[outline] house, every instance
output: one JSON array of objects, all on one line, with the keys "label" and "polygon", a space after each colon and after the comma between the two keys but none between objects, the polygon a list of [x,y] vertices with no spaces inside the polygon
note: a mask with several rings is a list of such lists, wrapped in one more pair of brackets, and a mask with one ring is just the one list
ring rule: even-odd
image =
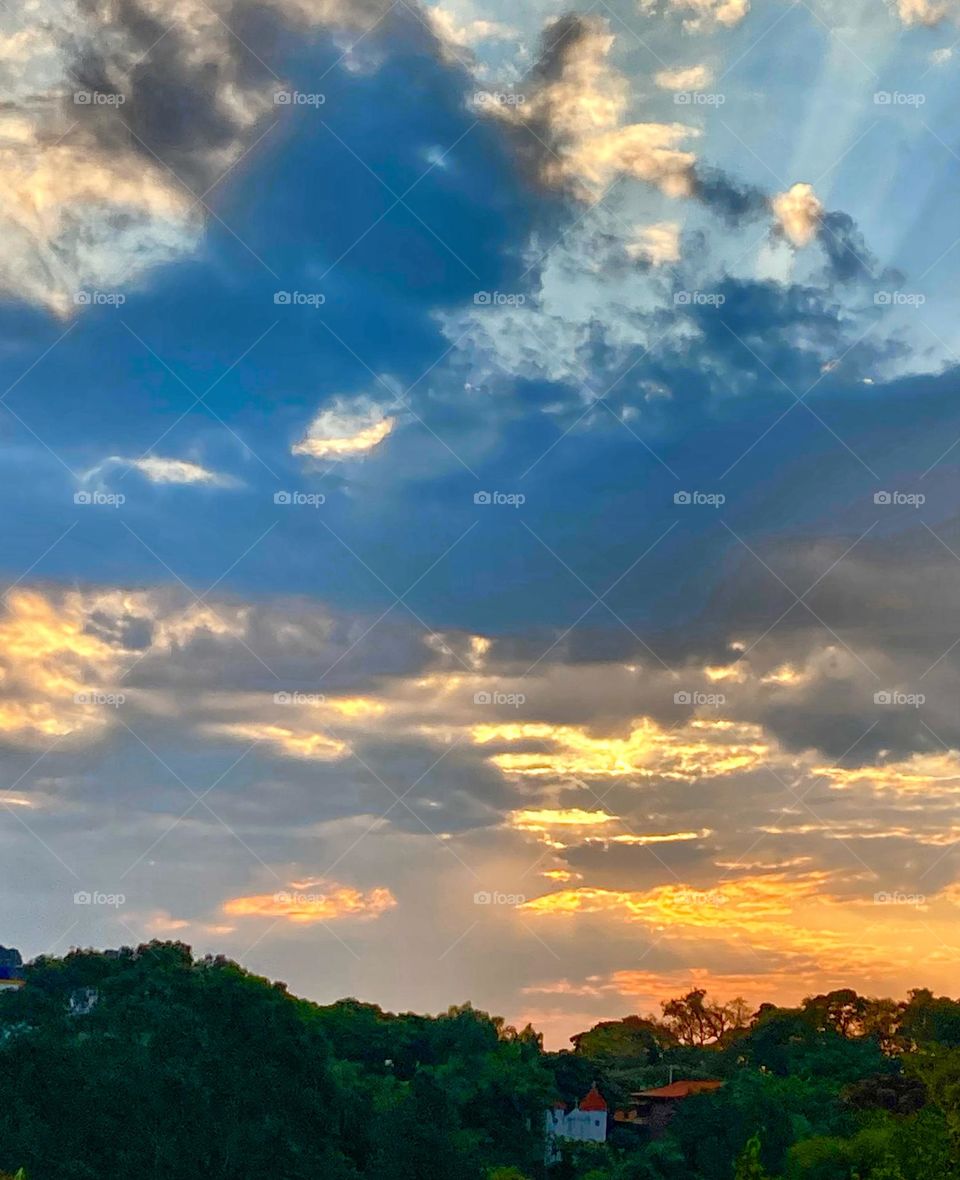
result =
[{"label": "house", "polygon": [[672,1082],[668,1085],[631,1094],[631,1105],[625,1110],[615,1111],[614,1120],[617,1125],[642,1128],[652,1137],[656,1137],[663,1132],[673,1117],[679,1104],[693,1094],[714,1092],[725,1083],[712,1079],[685,1079]]},{"label": "house", "polygon": [[0,990],[13,990],[23,986],[24,981],[21,977],[22,965],[21,956],[17,950],[0,946]]},{"label": "house", "polygon": [[606,1141],[607,1134],[608,1106],[594,1083],[588,1093],[573,1109],[568,1111],[565,1103],[558,1100],[553,1109],[545,1113],[546,1137],[546,1164],[556,1163],[560,1158],[559,1139],[601,1143]]}]

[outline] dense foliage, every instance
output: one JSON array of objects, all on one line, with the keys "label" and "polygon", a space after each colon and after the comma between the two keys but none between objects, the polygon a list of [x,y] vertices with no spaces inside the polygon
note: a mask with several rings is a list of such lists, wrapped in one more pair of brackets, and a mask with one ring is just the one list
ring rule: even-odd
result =
[{"label": "dense foliage", "polygon": [[[29,1180],[280,1177],[285,1180],[847,1180],[960,1180],[960,1003],[917,990],[904,1003],[864,998],[847,989],[813,997],[795,1009],[712,1003],[701,989],[664,1004],[661,1016],[606,1021],[573,1038],[573,1051],[547,1054],[533,1029],[518,1031],[466,1004],[436,1017],[390,1013],[352,999],[318,1007],[220,957],[196,960],[182,943],[157,943],[110,952],[74,951],[62,959],[41,958],[23,969],[26,986],[0,994],[0,1176],[22,1173]],[[720,1079],[724,1086],[677,1102],[673,1119],[657,1136],[642,1126],[613,1125],[606,1145],[564,1144],[561,1162],[545,1168],[543,1112],[558,1096],[573,1103],[596,1081],[612,1107],[629,1105],[631,1092],[665,1084],[672,1068],[677,1077]]]}]

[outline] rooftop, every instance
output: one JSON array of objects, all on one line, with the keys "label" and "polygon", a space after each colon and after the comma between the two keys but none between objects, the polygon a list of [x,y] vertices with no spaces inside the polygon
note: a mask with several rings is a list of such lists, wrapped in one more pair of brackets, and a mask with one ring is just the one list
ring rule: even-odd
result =
[{"label": "rooftop", "polygon": [[580,1111],[605,1111],[608,1109],[605,1101],[594,1084],[588,1093],[580,1102],[579,1107]]},{"label": "rooftop", "polygon": [[720,1080],[702,1079],[677,1080],[666,1086],[634,1093],[630,1096],[635,1099],[643,1098],[664,1099],[681,1099],[696,1093],[713,1091],[721,1087],[724,1083]]}]

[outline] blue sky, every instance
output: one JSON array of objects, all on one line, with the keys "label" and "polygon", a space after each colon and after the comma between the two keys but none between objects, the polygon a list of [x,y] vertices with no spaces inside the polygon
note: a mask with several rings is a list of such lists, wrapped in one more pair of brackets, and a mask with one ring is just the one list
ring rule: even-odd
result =
[{"label": "blue sky", "polygon": [[0,741],[5,940],[28,954],[170,936],[231,955],[321,1001],[352,993],[392,1006],[435,1009],[464,998],[543,1027],[554,1044],[593,1020],[649,1007],[695,979],[726,997],[793,999],[836,982],[878,992],[947,985],[955,965],[957,730],[956,327],[960,262],[955,101],[959,10],[952,0],[798,4],[765,0],[658,0],[581,6],[316,0],[184,0],[176,15],[146,0],[133,20],[104,5],[38,0],[4,17],[0,306],[4,612],[0,620]]}]

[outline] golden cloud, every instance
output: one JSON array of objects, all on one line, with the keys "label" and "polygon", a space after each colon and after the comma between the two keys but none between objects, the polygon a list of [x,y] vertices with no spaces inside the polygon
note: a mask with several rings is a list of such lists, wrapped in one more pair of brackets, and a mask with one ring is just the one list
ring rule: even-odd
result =
[{"label": "golden cloud", "polygon": [[831,876],[823,871],[789,877],[784,874],[754,877],[721,883],[711,888],[697,888],[683,884],[661,885],[646,891],[627,891],[582,887],[549,893],[524,903],[521,909],[539,915],[562,915],[607,913],[629,921],[640,921],[671,929],[714,929],[728,931],[734,929],[779,929],[781,919],[790,914],[802,900],[823,896]]},{"label": "golden cloud", "polygon": [[627,738],[593,737],[582,727],[537,722],[489,724],[472,727],[474,743],[499,747],[518,745],[529,747],[520,753],[500,748],[489,760],[507,773],[524,776],[582,776],[631,775],[691,782],[703,777],[727,775],[756,767],[771,751],[759,727],[727,721],[695,719],[682,728],[666,731],[649,718],[643,718],[634,724]]},{"label": "golden cloud", "polygon": [[948,0],[897,0],[897,12],[903,24],[907,26],[916,25],[921,25],[929,27],[935,26],[949,14],[957,11],[956,4]]},{"label": "golden cloud", "polygon": [[848,769],[833,767],[815,767],[814,773],[828,779],[835,789],[844,789],[865,786],[878,790],[906,794],[921,793],[928,798],[931,794],[950,795],[960,791],[960,752],[952,750],[930,754],[916,753],[906,759]]},{"label": "golden cloud", "polygon": [[304,437],[290,448],[293,454],[318,459],[350,459],[365,455],[378,446],[392,431],[395,425],[395,418],[386,416],[380,406],[366,398],[337,399],[332,405],[318,413],[310,424]]},{"label": "golden cloud", "polygon": [[285,726],[251,721],[235,723],[216,723],[205,726],[206,732],[252,742],[268,742],[282,753],[290,757],[328,761],[336,761],[349,755],[350,747],[344,742],[316,730],[305,728],[298,731]]},{"label": "golden cloud", "polygon": [[512,812],[508,819],[509,826],[521,831],[545,832],[556,826],[581,828],[608,824],[619,818],[602,811],[588,811],[574,808],[561,809],[522,810]]},{"label": "golden cloud", "polygon": [[321,891],[318,883],[314,883],[309,891],[285,890],[270,894],[236,897],[225,902],[222,908],[225,913],[234,917],[266,917],[285,920],[298,924],[325,922],[348,918],[361,919],[376,919],[398,904],[390,889],[381,886],[365,892],[331,882]]},{"label": "golden cloud", "polygon": [[18,590],[8,595],[5,614],[0,619],[0,733],[29,743],[84,732],[98,733],[110,724],[112,711],[97,695],[118,673],[123,653],[88,630],[88,602],[78,593],[67,594],[59,604],[38,593]]}]

